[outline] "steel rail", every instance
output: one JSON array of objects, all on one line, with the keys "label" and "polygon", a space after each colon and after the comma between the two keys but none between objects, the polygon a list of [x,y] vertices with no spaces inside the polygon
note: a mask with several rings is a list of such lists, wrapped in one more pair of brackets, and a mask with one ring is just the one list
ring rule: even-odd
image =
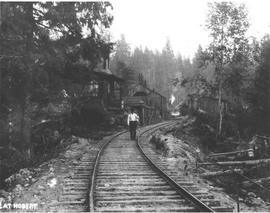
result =
[{"label": "steel rail", "polygon": [[103,151],[110,142],[114,140],[118,136],[127,132],[127,130],[124,130],[112,136],[111,137],[108,141],[104,143],[98,152],[98,153],[95,159],[95,163],[92,174],[91,179],[91,184],[89,192],[89,210],[90,212],[94,212],[94,198],[95,182],[96,176],[101,155]]},{"label": "steel rail", "polygon": [[[157,165],[153,162],[149,156],[145,153],[140,143],[140,139],[138,139],[137,142],[138,149],[139,149],[142,155],[149,164],[167,183],[177,190],[178,193],[185,196],[185,198],[186,198],[195,205],[198,210],[204,212],[215,212],[214,210],[201,201],[195,196],[193,195],[187,190],[174,181],[170,176]],[[145,132],[140,135],[145,134],[146,130]]]},{"label": "steel rail", "polygon": [[[100,160],[101,155],[108,144],[114,140],[116,138],[122,134],[123,134],[129,131],[125,130],[124,130],[112,136],[111,137],[108,141],[104,143],[98,152],[98,153],[95,159],[95,163],[91,177],[91,181],[89,192],[89,199],[88,197],[89,203],[88,209],[90,212],[94,212],[94,197],[95,185],[95,181],[98,169],[98,167]],[[164,122],[161,124],[159,124],[151,126],[147,129],[140,133],[140,134],[144,134],[144,133],[153,129],[163,127],[161,126],[167,125],[168,122],[164,123]]]}]

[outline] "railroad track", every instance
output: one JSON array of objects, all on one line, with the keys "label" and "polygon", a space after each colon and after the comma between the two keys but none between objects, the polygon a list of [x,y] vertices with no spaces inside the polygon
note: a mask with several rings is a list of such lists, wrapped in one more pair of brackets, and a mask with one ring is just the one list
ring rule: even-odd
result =
[{"label": "railroad track", "polygon": [[175,171],[175,168],[171,166],[169,162],[163,158],[157,155],[154,151],[148,144],[150,139],[142,135],[139,139],[137,144],[139,149],[143,155],[146,160],[152,165],[152,167],[160,173],[168,183],[178,189],[179,193],[183,195],[189,200],[197,207],[197,211],[203,211],[226,212],[232,212],[234,207],[222,206],[219,200],[215,199],[215,197],[209,193],[207,189],[202,189],[195,183],[191,181],[189,177],[184,174],[180,175],[178,171]]},{"label": "railroad track", "polygon": [[110,141],[114,138],[125,131],[118,133],[111,136],[107,137],[98,143],[94,144],[89,150],[85,150],[85,153],[78,159],[77,159],[79,163],[73,168],[73,174],[70,176],[66,176],[63,183],[63,188],[62,192],[55,192],[60,194],[58,198],[57,202],[52,202],[46,210],[46,211],[65,212],[63,211],[72,212],[85,212],[89,210],[89,204],[88,200],[89,196],[89,192],[91,176],[96,160],[96,158],[102,146]]},{"label": "railroad track", "polygon": [[[81,211],[102,212],[130,212],[134,211],[149,212],[187,212],[204,211],[213,212],[214,210],[221,211],[229,211],[229,209],[220,207],[218,202],[214,198],[206,192],[196,189],[191,182],[181,177],[177,177],[171,173],[168,175],[168,170],[161,171],[160,166],[165,164],[157,160],[154,164],[154,154],[144,147],[141,144],[148,135],[162,127],[173,125],[178,121],[172,121],[144,127],[139,130],[139,143],[129,140],[129,133],[125,131],[118,133],[95,145],[84,155],[80,159],[81,163],[75,168],[74,175],[68,178],[64,184],[63,191],[57,203],[52,204],[50,211],[73,211],[77,212]],[[185,186],[181,188],[180,184]]]},{"label": "railroad track", "polygon": [[[223,211],[227,211],[232,209],[221,207],[219,201],[215,200],[213,196],[195,187],[193,183],[179,176],[176,181],[171,177],[154,162],[148,155],[151,153],[144,150],[139,142],[129,140],[129,134],[125,133],[119,135],[111,140],[108,144],[104,145],[98,155],[92,176],[92,181],[89,198],[90,210],[92,212],[153,212],[189,212],[202,211],[206,212]],[[167,122],[142,129],[139,136],[147,136],[152,132],[162,127],[170,125],[175,125],[175,121],[171,122]]]},{"label": "railroad track", "polygon": [[70,176],[66,176],[63,183],[62,182],[63,187],[62,191],[55,192],[59,194],[58,200],[51,203],[45,210],[47,211],[62,212],[66,211],[69,212],[84,212],[89,211],[89,189],[91,185],[91,176],[93,172],[95,164],[98,154],[102,147],[108,143],[113,140],[118,136],[125,133],[127,131],[123,131],[118,133],[111,136],[107,137],[98,143],[93,145],[89,150],[85,150],[85,153],[78,159],[77,159],[80,163],[73,168],[73,174]]}]

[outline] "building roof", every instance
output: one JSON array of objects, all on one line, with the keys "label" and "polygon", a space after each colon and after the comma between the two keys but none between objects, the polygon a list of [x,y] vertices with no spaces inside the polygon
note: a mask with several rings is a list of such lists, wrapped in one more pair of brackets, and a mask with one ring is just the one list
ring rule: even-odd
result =
[{"label": "building roof", "polygon": [[158,92],[153,89],[151,89],[147,87],[140,84],[134,84],[128,87],[133,90],[134,90],[134,94],[137,93],[145,93],[147,95],[151,93],[154,93],[160,96],[165,98],[165,96],[164,96]]},{"label": "building roof", "polygon": [[111,75],[113,75],[112,71],[108,69],[101,69],[100,72],[105,73]]},{"label": "building roof", "polygon": [[113,74],[112,73],[109,69],[95,69],[94,71],[94,75],[95,74],[100,77],[108,79],[113,79],[119,82],[122,81],[123,81],[123,79]]}]

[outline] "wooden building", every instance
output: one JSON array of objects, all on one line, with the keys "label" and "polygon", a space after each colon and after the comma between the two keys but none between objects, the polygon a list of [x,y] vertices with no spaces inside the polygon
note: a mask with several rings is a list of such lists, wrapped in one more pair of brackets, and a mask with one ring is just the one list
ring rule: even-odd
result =
[{"label": "wooden building", "polygon": [[[209,96],[204,96],[202,97],[195,94],[191,95],[188,95],[187,100],[187,104],[189,109],[193,111],[197,111],[199,110],[204,112],[211,116],[215,117],[218,116],[219,112],[219,109],[218,98],[216,98]],[[224,108],[224,112],[227,113],[229,110],[229,104],[226,100],[222,99],[222,103]]]},{"label": "wooden building", "polygon": [[127,108],[133,108],[138,112],[140,117],[140,121],[142,125],[146,125],[155,122],[159,121],[166,118],[167,116],[167,107],[166,98],[157,92],[148,88],[145,86],[138,84],[134,84],[128,88],[127,96],[123,97],[124,107]]},{"label": "wooden building", "polygon": [[[84,85],[78,83],[78,91],[76,92],[78,95],[77,103],[73,104],[73,110],[81,120],[85,120],[87,124],[88,123],[92,124],[106,119],[106,115],[110,113],[111,111],[115,112],[119,112],[121,109],[122,93],[122,89],[123,79],[113,74],[109,69],[109,62],[108,58],[102,58],[101,62],[95,69],[90,71],[91,75],[90,79],[86,81]],[[76,87],[72,86],[73,90]]]}]

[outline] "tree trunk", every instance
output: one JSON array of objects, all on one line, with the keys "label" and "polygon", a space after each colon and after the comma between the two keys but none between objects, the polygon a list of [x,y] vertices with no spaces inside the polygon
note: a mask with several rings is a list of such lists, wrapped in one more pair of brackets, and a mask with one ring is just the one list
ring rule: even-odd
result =
[{"label": "tree trunk", "polygon": [[[27,159],[31,158],[33,154],[32,152],[31,133],[31,110],[30,97],[30,93],[29,88],[26,89],[26,94],[24,102],[23,100],[22,111],[22,123],[21,125],[22,137],[24,144],[24,152],[26,155]],[[27,2],[26,5],[26,18],[29,25],[25,33],[26,35],[26,50],[28,55],[32,52],[33,46],[33,36],[34,26],[33,7],[33,3]],[[30,65],[28,69],[29,75],[29,82],[33,81],[32,80],[32,71],[30,67],[32,65]],[[31,64],[32,60],[33,59],[27,57],[27,64]]]},{"label": "tree trunk", "polygon": [[248,153],[249,149],[246,150],[236,151],[229,152],[219,153],[217,153],[211,154],[206,157],[211,158],[216,158],[220,157],[233,156],[237,157],[237,154],[241,154],[244,153],[244,154]]},{"label": "tree trunk", "polygon": [[31,113],[31,109],[30,100],[29,102],[30,97],[28,96],[27,96],[24,102],[23,104],[22,102],[22,109],[21,128],[21,134],[23,145],[23,152],[24,152],[27,159],[31,159],[32,155],[33,157],[31,138],[31,116],[30,118]]},{"label": "tree trunk", "polygon": [[209,165],[217,165],[217,164],[221,166],[246,166],[259,165],[257,166],[264,164],[270,164],[270,159],[262,159],[258,160],[254,160],[238,161],[226,161],[211,163],[213,162],[202,163],[198,163],[198,165],[206,166]]},{"label": "tree trunk", "polygon": [[219,94],[218,98],[219,110],[219,121],[218,136],[221,136],[222,131],[223,117],[222,97],[222,83],[224,63],[224,36],[225,38],[224,31],[223,27],[222,25],[221,42],[221,58],[219,70]]},{"label": "tree trunk", "polygon": [[[2,23],[2,3],[0,1],[0,27],[1,27]],[[0,28],[0,29],[1,29],[1,28]]]},{"label": "tree trunk", "polygon": [[[3,55],[2,50],[3,49],[0,44],[0,108],[1,110],[2,102],[2,73],[1,64],[2,56],[1,57],[2,53]],[[1,27],[3,19],[3,13],[2,10],[3,12],[2,4],[4,3],[0,2],[0,34],[1,32]],[[2,44],[2,41],[1,42]]]},{"label": "tree trunk", "polygon": [[[2,87],[2,76],[1,61],[1,56],[0,58],[0,111],[2,107],[2,92],[3,94]],[[2,53],[2,51],[0,50],[0,56]],[[1,49],[3,49],[1,47],[0,45],[0,49]],[[1,5],[1,1],[0,3]],[[0,9],[1,11],[1,7]]]},{"label": "tree trunk", "polygon": [[201,174],[202,177],[206,178],[219,177],[217,176],[231,175],[236,173],[243,174],[243,170],[239,169],[236,169],[232,170],[219,171],[215,172],[209,172]]},{"label": "tree trunk", "polygon": [[30,52],[32,50],[33,42],[33,36],[34,26],[33,9],[33,3],[27,2],[26,5],[26,18],[29,25],[29,26],[26,31],[25,34],[26,32],[26,44],[27,52]]},{"label": "tree trunk", "polygon": [[270,177],[266,177],[266,178],[253,179],[251,180],[255,183],[253,183],[249,181],[244,181],[240,184],[242,184],[242,186],[246,187],[250,187],[255,184],[262,184],[269,183],[270,181]]},{"label": "tree trunk", "polygon": [[222,84],[220,80],[219,87],[219,94],[218,98],[219,114],[219,122],[218,135],[220,136],[222,132],[223,116],[223,111],[222,96]]}]

